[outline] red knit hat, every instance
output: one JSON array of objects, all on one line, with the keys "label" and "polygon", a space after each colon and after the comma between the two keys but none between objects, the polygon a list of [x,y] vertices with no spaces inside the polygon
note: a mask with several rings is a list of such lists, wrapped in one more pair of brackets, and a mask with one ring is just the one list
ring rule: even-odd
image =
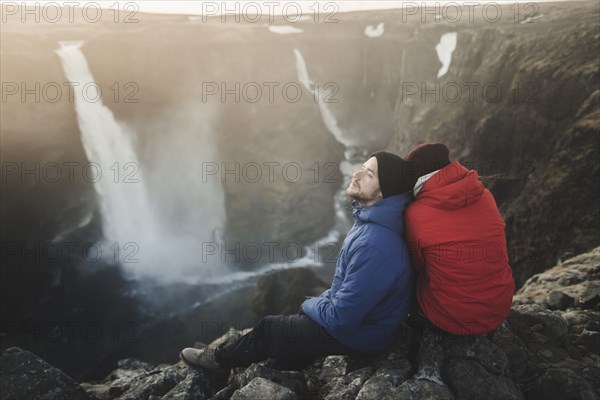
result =
[{"label": "red knit hat", "polygon": [[410,151],[404,160],[413,162],[418,165],[419,172],[419,176],[425,175],[442,168],[450,164],[448,147],[441,143],[425,143],[417,146]]}]

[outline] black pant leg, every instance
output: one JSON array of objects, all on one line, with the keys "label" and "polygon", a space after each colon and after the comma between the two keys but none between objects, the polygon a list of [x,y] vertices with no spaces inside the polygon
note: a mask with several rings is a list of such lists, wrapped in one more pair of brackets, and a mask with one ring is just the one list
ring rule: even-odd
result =
[{"label": "black pant leg", "polygon": [[298,365],[323,356],[335,354],[349,354],[364,355],[342,344],[330,335],[319,325],[305,315],[279,315],[277,316],[268,316],[260,320],[253,330],[236,341],[225,346],[220,346],[216,352],[217,361],[222,365],[227,367],[248,366],[253,363],[261,361],[267,358],[273,358],[284,364]]}]

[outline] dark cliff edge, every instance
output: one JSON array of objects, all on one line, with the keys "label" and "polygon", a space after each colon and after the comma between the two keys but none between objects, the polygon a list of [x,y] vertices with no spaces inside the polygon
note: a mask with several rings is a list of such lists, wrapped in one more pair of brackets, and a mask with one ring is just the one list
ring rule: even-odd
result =
[{"label": "dark cliff edge", "polygon": [[[600,247],[555,266],[551,271],[532,277],[516,296],[509,317],[499,328],[483,336],[459,337],[431,331],[419,332],[415,325],[404,323],[396,344],[387,353],[364,359],[336,356],[318,359],[303,371],[281,371],[273,369],[269,360],[223,374],[188,368],[184,363],[152,365],[133,359],[125,359],[118,362],[118,367],[102,381],[79,384],[58,369],[51,366],[30,352],[16,348],[7,349],[0,359],[1,399],[109,399],[113,400],[172,399],[372,399],[600,399]],[[215,346],[221,342],[235,339],[245,332],[232,329],[226,334],[208,346]],[[281,294],[263,300],[271,302],[286,297],[286,292]]]}]

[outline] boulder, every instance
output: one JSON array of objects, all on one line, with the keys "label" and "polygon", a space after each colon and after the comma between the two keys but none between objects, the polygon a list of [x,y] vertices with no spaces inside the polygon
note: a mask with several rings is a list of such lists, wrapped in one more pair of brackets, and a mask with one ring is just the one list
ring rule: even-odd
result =
[{"label": "boulder", "polygon": [[525,394],[528,399],[568,400],[585,399],[599,399],[598,394],[589,382],[573,371],[569,369],[559,368],[551,368],[546,371],[532,383],[525,385]]},{"label": "boulder", "polygon": [[298,313],[300,306],[305,299],[305,296],[318,296],[330,286],[317,278],[315,274],[311,269],[299,267],[273,271],[261,276],[258,280],[252,303],[253,310],[260,318],[267,315],[286,314],[293,314]]},{"label": "boulder", "polygon": [[363,368],[350,372],[343,376],[331,379],[322,389],[321,396],[326,400],[348,400],[355,399],[366,381],[372,374],[374,369],[373,365],[368,367]]},{"label": "boulder", "polygon": [[[501,351],[496,353],[502,354],[498,364],[488,357],[485,353],[477,356],[475,351],[463,349],[466,351],[456,358],[451,357],[445,365],[445,375],[449,386],[457,398],[464,399],[509,399],[518,400],[524,398],[518,386],[513,382],[511,377],[506,368],[507,364],[506,357]],[[473,382],[479,383],[475,386]]]},{"label": "boulder", "polygon": [[181,362],[173,365],[161,364],[155,367],[135,359],[126,359],[118,362],[119,368],[111,373],[101,382],[83,384],[86,391],[101,400],[114,400],[151,399],[190,400],[209,397],[221,389],[226,379],[222,374],[214,374],[202,370],[189,368]]},{"label": "boulder", "polygon": [[0,358],[0,399],[5,400],[38,399],[59,400],[90,400],[94,399],[72,378],[60,370],[52,366],[31,352],[19,348],[13,347],[6,350]]},{"label": "boulder", "polygon": [[245,386],[239,390],[235,391],[231,397],[232,400],[250,400],[261,399],[284,400],[294,400],[298,399],[294,392],[283,386],[268,380],[260,377],[256,377]]},{"label": "boulder", "polygon": [[565,310],[569,308],[579,308],[593,310],[600,310],[600,246],[588,252],[569,259],[544,272],[529,278],[514,297],[514,304],[527,304],[534,303],[547,305],[550,309],[559,310]]},{"label": "boulder", "polygon": [[455,398],[450,389],[444,384],[440,384],[424,379],[410,379],[394,391],[392,393],[393,397],[386,397],[391,399],[406,400],[426,399],[439,400],[454,400]]},{"label": "boulder", "polygon": [[[543,330],[551,336],[565,336],[568,344],[576,348],[583,348],[596,354],[600,354],[600,246],[590,251],[564,261],[544,272],[530,278],[514,297],[513,304],[518,305],[528,305],[536,308],[527,318],[522,312],[529,313],[521,306],[513,307],[513,311],[517,311],[519,315],[511,313],[513,317],[513,324],[520,326],[517,320],[521,318],[546,319]],[[540,307],[547,307],[552,309],[553,319],[548,319],[549,311],[540,311]],[[566,333],[564,323],[555,318],[559,315],[566,323]],[[534,323],[533,328],[539,328]]]},{"label": "boulder", "polygon": [[546,309],[544,306],[536,304],[527,304],[529,305],[514,306],[508,317],[509,323],[522,334],[525,339],[529,341],[547,342],[550,344],[555,344],[559,345],[564,343],[566,339],[568,324],[560,314],[560,313]]},{"label": "boulder", "polygon": [[258,363],[252,365],[241,372],[231,376],[229,383],[239,388],[244,387],[257,378],[265,379],[282,386],[297,394],[304,394],[308,391],[304,376],[301,372],[295,371],[280,371],[269,368],[263,363]]},{"label": "boulder", "polygon": [[321,370],[319,377],[322,381],[326,381],[343,376],[346,374],[347,365],[346,356],[340,356],[334,355],[326,357],[322,365]]}]

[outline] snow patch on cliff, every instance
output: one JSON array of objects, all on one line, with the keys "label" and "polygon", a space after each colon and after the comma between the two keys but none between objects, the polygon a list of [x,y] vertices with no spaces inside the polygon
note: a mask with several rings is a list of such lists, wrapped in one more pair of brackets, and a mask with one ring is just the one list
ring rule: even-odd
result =
[{"label": "snow patch on cliff", "polygon": [[381,22],[376,27],[372,25],[368,25],[365,29],[364,33],[367,37],[372,38],[379,37],[383,35],[384,31],[384,24],[385,23]]},{"label": "snow patch on cliff", "polygon": [[272,33],[281,34],[293,34],[302,33],[305,32],[301,29],[290,26],[284,25],[271,25],[267,27]]},{"label": "snow patch on cliff", "polygon": [[449,68],[452,58],[452,54],[456,47],[457,41],[457,33],[455,32],[446,33],[440,37],[440,41],[435,48],[439,59],[442,64],[442,66],[438,72],[437,77],[439,78],[446,74]]}]

